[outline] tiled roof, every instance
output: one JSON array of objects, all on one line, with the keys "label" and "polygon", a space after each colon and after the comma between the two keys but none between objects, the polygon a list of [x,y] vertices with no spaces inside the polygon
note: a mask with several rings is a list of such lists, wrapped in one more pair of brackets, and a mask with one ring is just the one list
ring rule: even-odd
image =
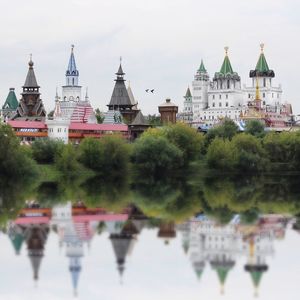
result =
[{"label": "tiled roof", "polygon": [[14,128],[29,128],[42,129],[46,129],[47,127],[45,123],[41,121],[28,121],[10,120],[9,119],[8,124]]},{"label": "tiled roof", "polygon": [[128,131],[128,126],[124,124],[98,124],[80,123],[71,123],[69,129],[72,130],[88,130],[107,131]]}]

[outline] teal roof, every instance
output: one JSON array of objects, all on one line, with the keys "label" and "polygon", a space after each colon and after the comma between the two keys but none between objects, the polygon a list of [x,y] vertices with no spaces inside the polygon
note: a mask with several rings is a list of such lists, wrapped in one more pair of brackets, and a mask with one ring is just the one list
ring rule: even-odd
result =
[{"label": "teal roof", "polygon": [[189,87],[188,86],[185,97],[187,100],[187,98],[191,98],[192,97],[191,92]]},{"label": "teal roof", "polygon": [[224,74],[222,75],[233,74],[234,72],[233,70],[228,56],[227,53],[226,53],[221,69],[219,73]]},{"label": "teal roof", "polygon": [[219,267],[216,269],[220,283],[223,284],[225,283],[229,270],[229,268],[225,267]]},{"label": "teal roof", "polygon": [[255,70],[261,72],[268,72],[269,70],[269,69],[264,53],[262,52],[259,57],[258,62],[257,62]]},{"label": "teal roof", "polygon": [[19,254],[24,240],[24,238],[22,234],[16,234],[15,236],[11,237],[11,241],[15,250],[16,254]]},{"label": "teal roof", "polygon": [[262,277],[263,272],[259,271],[253,271],[249,274],[251,274],[251,276],[253,283],[255,287],[258,287]]},{"label": "teal roof", "polygon": [[18,106],[18,101],[17,99],[13,88],[12,87],[9,91],[8,95],[4,104],[2,107],[2,109],[7,109],[16,110]]},{"label": "teal roof", "polygon": [[205,68],[203,61],[202,59],[201,62],[200,66],[198,70],[198,72],[202,73],[206,73],[207,71]]}]

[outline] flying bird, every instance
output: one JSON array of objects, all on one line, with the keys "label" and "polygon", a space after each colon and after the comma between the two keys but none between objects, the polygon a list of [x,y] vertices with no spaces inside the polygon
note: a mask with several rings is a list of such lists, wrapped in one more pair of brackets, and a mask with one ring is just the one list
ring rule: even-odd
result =
[{"label": "flying bird", "polygon": [[151,89],[151,93],[155,92],[154,91],[154,89]]},{"label": "flying bird", "polygon": [[149,89],[144,90],[148,93],[149,91]]}]

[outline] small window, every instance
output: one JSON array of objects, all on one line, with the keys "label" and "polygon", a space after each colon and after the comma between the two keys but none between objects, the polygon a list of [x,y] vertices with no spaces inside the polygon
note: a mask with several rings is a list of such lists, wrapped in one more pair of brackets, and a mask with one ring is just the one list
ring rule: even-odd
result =
[{"label": "small window", "polygon": [[263,93],[263,98],[265,98],[265,93]]},{"label": "small window", "polygon": [[226,93],[226,99],[228,99],[228,95]]},{"label": "small window", "polygon": [[222,105],[221,101],[220,103],[219,101],[219,107],[223,106]]},{"label": "small window", "polygon": [[222,95],[219,95],[219,99],[223,98],[222,97]]},{"label": "small window", "polygon": [[215,99],[215,95],[213,95],[213,101]]},{"label": "small window", "polygon": [[263,81],[263,86],[266,87],[266,78],[264,78]]},{"label": "small window", "polygon": [[248,98],[250,99],[251,98],[251,94],[248,94]]},{"label": "small window", "polygon": [[215,107],[215,103],[213,101],[212,106]]},{"label": "small window", "polygon": [[228,107],[228,102],[226,102],[226,107]]}]

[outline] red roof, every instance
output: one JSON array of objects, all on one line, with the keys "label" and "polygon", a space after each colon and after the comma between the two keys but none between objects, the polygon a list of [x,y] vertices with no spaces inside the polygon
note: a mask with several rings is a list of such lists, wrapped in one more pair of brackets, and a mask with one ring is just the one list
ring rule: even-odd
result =
[{"label": "red roof", "polygon": [[46,129],[47,127],[45,123],[41,121],[29,121],[19,120],[21,121],[15,120],[10,120],[9,119],[8,124],[14,128],[27,128],[42,129]]},{"label": "red roof", "polygon": [[128,126],[124,124],[98,124],[80,123],[71,123],[69,127],[69,130],[75,130],[100,131],[126,131],[127,133],[128,129]]}]

